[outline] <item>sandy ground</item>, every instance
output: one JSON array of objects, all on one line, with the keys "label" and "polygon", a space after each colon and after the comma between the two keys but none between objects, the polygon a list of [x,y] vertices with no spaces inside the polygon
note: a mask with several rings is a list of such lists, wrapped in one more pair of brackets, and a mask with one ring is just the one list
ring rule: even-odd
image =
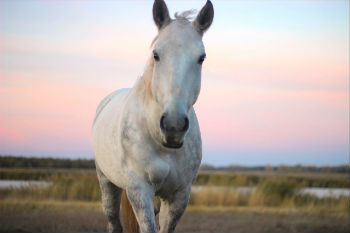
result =
[{"label": "sandy ground", "polygon": [[[190,206],[176,228],[176,232],[181,233],[189,232],[204,233],[215,232],[256,233],[285,233],[289,232],[308,233],[348,233],[350,228],[349,216],[345,214],[332,214],[326,211],[324,212],[311,213],[306,211],[292,210],[267,209],[235,208],[192,208]],[[77,232],[81,233],[94,232],[105,232],[106,219],[99,206],[87,207],[83,205],[79,206],[61,205],[55,207],[49,206],[25,205],[25,209],[22,205],[4,205],[0,202],[0,232],[18,233],[57,232]]]},{"label": "sandy ground", "polygon": [[316,233],[349,232],[349,219],[328,215],[308,215],[296,213],[275,213],[253,212],[236,213],[222,212],[189,213],[184,216],[177,228],[177,232],[209,232],[224,232],[247,233],[283,233],[288,232],[309,233],[313,232]]}]

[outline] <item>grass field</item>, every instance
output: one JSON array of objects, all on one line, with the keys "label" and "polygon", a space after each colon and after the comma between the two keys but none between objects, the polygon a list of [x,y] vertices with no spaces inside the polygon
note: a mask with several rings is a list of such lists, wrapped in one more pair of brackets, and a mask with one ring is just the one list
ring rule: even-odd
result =
[{"label": "grass field", "polygon": [[[302,173],[276,173],[254,172],[226,173],[216,172],[214,173],[200,173],[197,180],[196,184],[206,186],[201,191],[192,194],[188,208],[177,228],[177,232],[321,232],[349,232],[349,197],[329,198],[318,198],[308,195],[297,195],[296,190],[302,187],[349,187],[349,175]],[[52,182],[51,186],[40,188],[35,187],[23,188],[0,189],[0,232],[105,232],[106,220],[102,212],[100,202],[100,191],[94,170],[78,170],[60,169],[56,170],[34,169],[0,169],[0,179],[38,180]],[[235,187],[240,186],[253,186],[257,188],[250,195],[238,193]],[[212,186],[221,186],[224,188],[216,189]]]}]

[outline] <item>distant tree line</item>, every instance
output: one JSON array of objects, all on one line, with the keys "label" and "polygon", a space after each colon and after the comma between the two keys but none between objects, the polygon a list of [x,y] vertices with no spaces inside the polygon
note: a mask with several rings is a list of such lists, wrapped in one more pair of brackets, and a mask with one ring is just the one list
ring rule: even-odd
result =
[{"label": "distant tree line", "polygon": [[205,171],[256,171],[279,172],[309,172],[332,173],[350,173],[350,165],[348,164],[341,165],[335,166],[321,166],[303,165],[297,164],[299,165],[284,165],[282,164],[277,166],[273,166],[269,164],[268,164],[264,166],[246,166],[236,165],[220,166],[216,167],[209,164],[202,164],[200,168],[200,170]]},{"label": "distant tree line", "polygon": [[75,169],[73,168],[86,169],[91,169],[95,168],[95,164],[93,159],[70,159],[46,158],[28,157],[6,156],[0,156],[0,167],[3,168],[70,168]]},{"label": "distant tree line", "polygon": [[[52,168],[93,169],[95,168],[95,163],[93,159],[72,159],[46,158],[30,157],[10,156],[6,156],[0,155],[0,168]],[[315,172],[342,173],[350,173],[350,165],[328,166],[321,166],[299,165],[283,165],[273,166],[268,164],[264,166],[246,166],[236,165],[220,166],[216,167],[209,164],[202,164],[199,170],[206,171],[256,171],[279,172]]]}]

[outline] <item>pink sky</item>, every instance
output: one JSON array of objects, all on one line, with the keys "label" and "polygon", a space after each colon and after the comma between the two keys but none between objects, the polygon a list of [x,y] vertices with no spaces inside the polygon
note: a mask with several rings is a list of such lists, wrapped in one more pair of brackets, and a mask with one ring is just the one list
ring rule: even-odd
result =
[{"label": "pink sky", "polygon": [[[216,11],[214,24],[204,37],[207,59],[203,66],[202,89],[199,99],[195,106],[201,127],[204,153],[203,161],[218,165],[237,164],[253,165],[257,164],[302,163],[323,165],[349,163],[349,1],[306,1],[300,2],[256,1],[214,1]],[[142,73],[149,52],[149,46],[156,32],[151,16],[152,1],[123,2],[123,7],[133,10],[126,13],[116,3],[108,1],[76,1],[55,2],[35,1],[17,2],[5,1],[0,3],[0,154],[92,158],[90,134],[96,106],[103,97],[115,89],[131,86]],[[169,1],[168,5],[171,12],[201,7],[204,3],[197,1],[182,2]]]}]

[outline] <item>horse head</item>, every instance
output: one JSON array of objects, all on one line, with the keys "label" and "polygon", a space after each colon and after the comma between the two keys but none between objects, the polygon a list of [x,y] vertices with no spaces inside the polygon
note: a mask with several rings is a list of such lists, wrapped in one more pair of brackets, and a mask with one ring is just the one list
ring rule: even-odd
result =
[{"label": "horse head", "polygon": [[202,38],[203,34],[210,26],[213,20],[214,13],[212,3],[208,0],[192,23],[188,17],[193,11],[187,11],[180,14],[175,14],[175,19],[170,19],[168,8],[163,0],[155,0],[153,7],[153,18],[155,23],[158,28],[158,34],[152,45],[152,58],[153,70],[150,85],[151,96],[158,105],[158,110],[153,120],[153,125],[160,141],[162,145],[168,148],[181,148],[186,133],[191,126],[189,118],[189,111],[196,101],[200,92],[202,64],[206,56]]}]

